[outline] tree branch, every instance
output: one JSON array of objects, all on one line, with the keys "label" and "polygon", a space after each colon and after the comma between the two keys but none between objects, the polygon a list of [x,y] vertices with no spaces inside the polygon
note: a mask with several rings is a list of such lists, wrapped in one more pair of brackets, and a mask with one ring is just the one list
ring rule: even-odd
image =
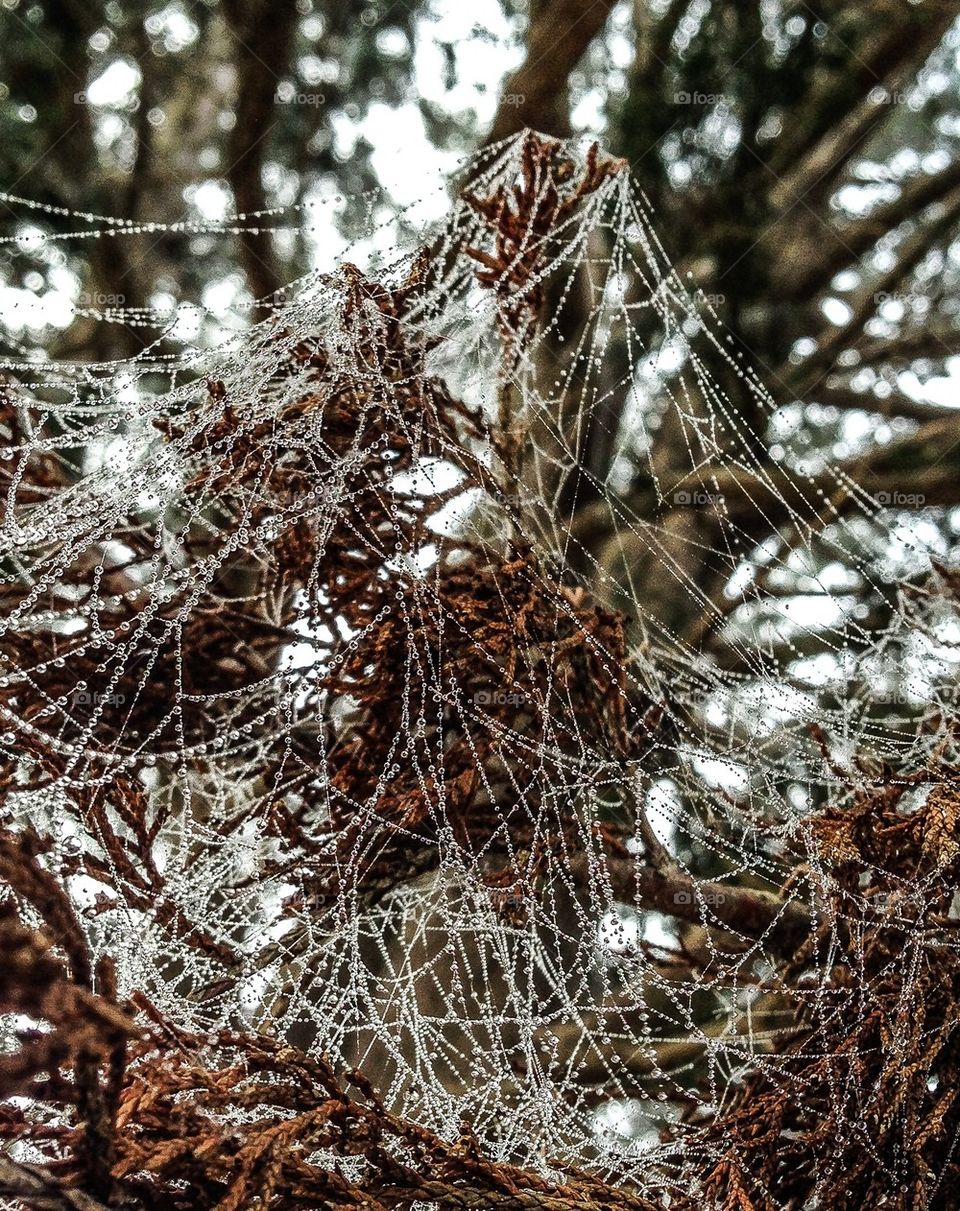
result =
[{"label": "tree branch", "polygon": [[108,1211],[104,1205],[81,1191],[67,1187],[42,1166],[15,1161],[5,1153],[0,1153],[0,1195],[16,1200],[35,1211]]},{"label": "tree branch", "polygon": [[923,359],[942,361],[952,357],[960,356],[960,329],[943,325],[943,328],[929,327],[903,332],[891,337],[871,339],[856,345],[861,365],[897,364],[902,365]]},{"label": "tree branch", "polygon": [[[814,921],[808,909],[797,900],[783,900],[773,893],[722,882],[696,880],[673,863],[669,868],[658,869],[627,857],[605,855],[604,864],[614,896],[623,903],[660,912],[698,926],[713,921],[718,929],[725,929],[761,943],[778,955],[789,957],[810,934]],[[579,886],[587,886],[593,881],[590,856],[580,854],[569,863],[571,875]]]},{"label": "tree branch", "polygon": [[[933,52],[957,16],[954,4],[926,5],[922,11],[901,6],[883,13],[863,14],[869,22],[871,14],[877,21],[871,40],[850,53],[850,59],[838,77],[837,88],[814,88],[805,96],[807,113],[793,112],[790,124],[797,137],[783,142],[773,166],[781,179],[771,192],[769,205],[777,211],[801,199],[812,200],[823,197],[834,185],[849,160],[883,112],[868,96],[878,86],[893,94],[907,85],[922,62]],[[834,94],[839,90],[845,95],[852,86],[865,98],[851,110],[849,104]],[[844,115],[840,121],[823,129],[818,116],[839,113]],[[815,131],[812,143],[807,141],[809,131]]]},{"label": "tree branch", "polygon": [[[899,246],[896,264],[878,280],[870,283],[854,306],[852,316],[848,322],[825,335],[817,351],[804,365],[804,378],[795,392],[802,396],[808,388],[805,384],[818,380],[821,374],[828,369],[831,356],[844,346],[853,344],[861,337],[865,323],[876,312],[879,296],[895,291],[930,250],[937,239],[952,228],[960,213],[960,186],[956,186],[944,200],[942,212],[934,222],[924,225]],[[784,369],[783,378],[789,377]]]},{"label": "tree branch", "polygon": [[[892,392],[889,396],[882,398],[867,392],[857,391],[846,384],[827,384],[815,393],[816,402],[843,410],[861,410],[889,417],[902,417],[917,420],[923,423],[934,419],[960,417],[960,407],[930,402],[917,401],[901,392]],[[943,358],[949,355],[941,354]]]},{"label": "tree branch", "polygon": [[[879,206],[858,221],[848,225],[832,224],[825,232],[825,225],[819,224],[810,239],[803,241],[803,256],[787,256],[786,261],[793,271],[785,285],[792,298],[806,297],[824,287],[836,273],[862,256],[881,238],[904,222],[919,215],[924,209],[948,196],[960,183],[960,156],[938,174],[916,176],[903,185],[898,196],[887,204]],[[778,237],[782,237],[783,227],[778,223],[775,228]]]}]

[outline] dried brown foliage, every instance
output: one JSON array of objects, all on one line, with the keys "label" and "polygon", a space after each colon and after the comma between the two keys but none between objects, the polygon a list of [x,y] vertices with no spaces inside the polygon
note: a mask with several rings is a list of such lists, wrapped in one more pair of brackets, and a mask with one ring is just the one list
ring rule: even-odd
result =
[{"label": "dried brown foliage", "polygon": [[597,143],[590,146],[581,172],[561,153],[559,144],[528,131],[521,146],[520,181],[512,187],[502,186],[483,198],[468,190],[464,199],[484,220],[495,244],[491,251],[476,247],[466,250],[482,267],[477,274],[478,281],[493,291],[498,300],[498,320],[505,347],[505,361],[509,367],[528,345],[544,299],[543,267],[553,251],[552,244],[563,235],[564,226],[585,199],[596,193],[602,183],[625,168],[625,161],[601,157]]},{"label": "dried brown foliage", "polygon": [[[237,957],[230,943],[187,917],[166,886],[157,841],[176,822],[174,798],[154,793],[138,756],[147,737],[160,753],[215,741],[225,725],[258,727],[282,678],[278,655],[307,611],[325,658],[287,745],[264,745],[261,802],[205,823],[192,857],[254,820],[271,846],[254,878],[298,885],[289,913],[367,904],[437,864],[441,840],[457,844],[504,915],[537,896],[559,866],[573,879],[600,853],[627,868],[625,897],[662,912],[691,899],[692,880],[671,867],[645,822],[584,828],[575,791],[578,774],[602,760],[619,771],[660,742],[659,711],[627,685],[624,621],[550,570],[507,523],[502,547],[441,536],[432,525],[451,497],[476,488],[515,522],[486,456],[506,442],[426,367],[432,343],[409,320],[430,267],[423,257],[399,287],[372,282],[347,265],[335,284],[346,345],[274,334],[279,363],[257,406],[239,407],[224,382],[211,378],[196,409],[161,425],[184,470],[179,519],[129,525],[122,554],[100,541],[66,563],[47,601],[8,577],[3,606],[19,620],[0,639],[6,677],[0,700],[24,727],[0,763],[0,879],[8,892],[0,907],[0,1011],[36,1020],[0,1058],[0,1138],[28,1148],[43,1170],[0,1164],[0,1190],[31,1206],[80,1207],[73,1194],[138,1211],[262,1208],[504,1208],[510,1211],[805,1208],[949,1208],[960,1173],[951,1146],[960,1127],[957,1087],[960,978],[953,899],[960,872],[958,771],[941,754],[920,770],[844,771],[817,737],[840,789],[806,825],[809,843],[778,897],[727,883],[710,939],[737,932],[727,952],[690,946],[675,959],[693,974],[766,939],[796,883],[815,885],[820,914],[794,914],[770,957],[778,993],[793,1003],[793,1028],[773,1039],[763,1063],[731,1083],[722,1107],[706,1112],[707,1081],[684,1118],[664,1131],[679,1160],[651,1173],[645,1194],[547,1159],[551,1177],[486,1157],[468,1129],[447,1140],[393,1113],[364,1073],[344,1072],[265,1034],[190,1034],[164,1018],[142,992],[120,1005],[108,959],[95,960],[66,888],[79,875],[104,888],[93,915],[119,901],[167,930],[173,952],[191,948],[228,978]],[[491,234],[492,250],[473,249],[481,283],[496,295],[507,369],[529,340],[542,301],[544,244],[617,167],[590,153],[581,175],[548,141],[528,138],[516,188],[468,200]],[[48,452],[4,472],[7,498],[28,511],[70,482],[71,466]],[[17,813],[23,787],[58,793],[82,850],[63,856]],[[143,590],[161,526],[175,527],[190,567],[210,567],[201,587],[171,574],[160,606]],[[443,457],[460,475],[448,492],[397,487],[427,456]],[[3,396],[0,426],[12,445],[25,444],[27,407]],[[401,560],[431,543],[437,556],[425,577]],[[292,372],[305,386],[292,401],[276,402]],[[201,748],[192,759],[199,779],[217,758]],[[625,843],[637,831],[647,851],[638,856]],[[78,702],[78,687],[110,691]],[[694,904],[675,915],[699,923]]]},{"label": "dried brown foliage", "polygon": [[[435,590],[425,594],[414,581],[401,584],[401,606],[357,645],[329,683],[331,690],[355,699],[359,710],[348,741],[331,755],[334,802],[331,823],[345,867],[365,821],[357,819],[354,803],[371,803],[378,819],[388,824],[400,853],[380,854],[370,871],[358,871],[359,882],[375,876],[382,881],[405,868],[404,851],[434,848],[438,828],[449,828],[464,850],[502,864],[518,849],[529,856],[525,869],[510,869],[510,878],[530,887],[549,846],[580,846],[573,802],[546,809],[556,817],[552,829],[544,830],[545,797],[558,778],[564,759],[574,764],[595,745],[627,757],[633,743],[625,715],[623,677],[624,640],[620,620],[561,585],[542,579],[529,552],[519,552],[496,567],[471,559],[451,567]],[[423,724],[400,750],[396,742],[410,713]],[[429,773],[443,744],[443,780]],[[410,687],[410,663],[423,672]]]},{"label": "dried brown foliage", "polygon": [[329,1065],[269,1039],[228,1035],[207,1039],[167,1031],[159,1033],[132,1066],[117,1118],[123,1141],[115,1173],[149,1205],[234,1211],[250,1206],[393,1208],[434,1200],[444,1207],[575,1208],[591,1211],[604,1206],[643,1211],[652,1204],[625,1194],[612,1203],[610,1190],[586,1176],[561,1175],[554,1181],[484,1157],[468,1133],[451,1143],[390,1113],[361,1073],[335,1074]]},{"label": "dried brown foliage", "polygon": [[[8,966],[2,1008],[43,1017],[55,1027],[1,1066],[4,1089],[78,1107],[86,1125],[41,1125],[25,1110],[6,1109],[0,1128],[8,1139],[26,1139],[46,1154],[58,1182],[145,1208],[344,1207],[402,1208],[431,1198],[444,1207],[644,1209],[660,1206],[650,1188],[642,1195],[606,1186],[586,1173],[556,1173],[552,1180],[484,1157],[468,1131],[452,1143],[392,1114],[361,1073],[339,1073],[278,1040],[231,1033],[210,1037],[187,1034],[163,1019],[144,997],[137,998],[143,1027],[122,1070],[123,1045],[136,1031],[109,993],[94,995],[85,938],[60,888],[38,861],[39,842],[5,836],[0,841],[3,879],[44,919],[43,933],[24,927],[8,902],[0,926]],[[815,1189],[824,1207],[949,1207],[957,1167],[948,1147],[960,1126],[956,1094],[956,1006],[960,993],[960,971],[949,910],[960,870],[955,840],[960,801],[953,771],[939,765],[902,778],[887,770],[873,789],[854,788],[809,823],[831,866],[829,894],[835,917],[781,966],[784,985],[793,989],[800,1029],[709,1118],[700,1109],[675,1129],[688,1155],[680,1176],[662,1178],[674,1207],[751,1210],[805,1207]],[[94,1172],[83,1142],[93,1131],[111,1172]],[[890,1158],[896,1158],[901,1182],[891,1190]],[[823,981],[823,950],[835,946]],[[59,1073],[73,1063],[72,1084]]]},{"label": "dried brown foliage", "polygon": [[[8,1099],[15,1094],[36,1103],[73,1108],[78,1126],[73,1130],[70,1168],[90,1194],[107,1196],[111,1188],[110,1168],[115,1154],[115,1119],[127,1042],[140,1032],[117,1003],[110,960],[92,964],[85,935],[62,885],[37,861],[43,845],[35,835],[0,832],[0,879],[43,923],[39,930],[23,923],[14,900],[8,897],[0,905],[0,951],[4,969],[0,986],[0,1012],[25,1015],[45,1026],[18,1032],[19,1048],[0,1057],[0,1097]],[[49,1132],[46,1126],[32,1121],[27,1112],[6,1101],[0,1112],[0,1133],[7,1139],[39,1144]]]},{"label": "dried brown foliage", "polygon": [[[960,956],[956,944],[957,921],[951,910],[960,876],[960,780],[956,769],[936,759],[927,767],[907,774],[887,767],[865,783],[862,770],[838,771],[850,787],[808,822],[815,847],[830,868],[824,891],[829,917],[783,967],[784,984],[795,998],[799,1034],[778,1052],[776,1062],[744,1080],[722,1115],[697,1131],[697,1141],[726,1153],[703,1187],[709,1206],[766,1210],[807,1207],[815,1192],[820,1205],[839,1208],[886,1206],[905,1209],[952,1207],[960,1171],[952,1145],[960,1128],[957,1077],[960,1066]],[[815,728],[815,737],[833,766],[825,736]]]}]

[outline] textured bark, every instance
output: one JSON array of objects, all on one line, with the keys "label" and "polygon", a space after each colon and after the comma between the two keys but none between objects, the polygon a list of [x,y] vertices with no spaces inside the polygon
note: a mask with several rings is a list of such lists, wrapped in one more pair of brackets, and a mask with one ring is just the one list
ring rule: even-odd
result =
[{"label": "textured bark", "polygon": [[558,101],[565,93],[568,78],[593,40],[603,28],[617,0],[555,0],[554,3],[531,4],[531,21],[527,36],[527,51],[524,61],[502,86],[500,105],[487,138],[487,142],[495,142],[527,128],[560,137],[569,134],[569,116],[565,105],[558,105]]},{"label": "textured bark", "polygon": [[[266,210],[268,203],[263,181],[263,170],[271,133],[276,123],[275,93],[289,62],[297,16],[296,6],[292,3],[271,4],[256,0],[228,0],[224,8],[235,46],[236,77],[238,90],[234,125],[229,139],[227,173],[234,195],[237,210],[245,216]],[[254,228],[239,235],[241,261],[253,294],[258,298],[265,298],[275,293],[284,283],[269,230],[270,220],[264,218],[258,228],[256,218],[247,221]]]}]

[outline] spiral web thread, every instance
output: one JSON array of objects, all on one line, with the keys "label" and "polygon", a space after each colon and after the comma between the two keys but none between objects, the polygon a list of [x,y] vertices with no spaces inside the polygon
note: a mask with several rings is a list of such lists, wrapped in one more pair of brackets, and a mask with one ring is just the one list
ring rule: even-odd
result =
[{"label": "spiral web thread", "polygon": [[[52,836],[48,861],[83,911],[95,949],[115,956],[121,992],[137,989],[184,1028],[261,1030],[368,1076],[397,1113],[450,1138],[466,1123],[490,1155],[541,1168],[561,1159],[640,1186],[730,1145],[696,1132],[735,1103],[748,1073],[763,1073],[802,1113],[812,1078],[782,1059],[797,1018],[780,992],[802,972],[805,1030],[826,1051],[838,1004],[825,992],[844,922],[863,918],[855,889],[836,894],[836,867],[852,834],[837,812],[892,784],[904,820],[943,790],[931,772],[953,710],[957,623],[950,592],[930,592],[931,560],[949,561],[944,517],[885,508],[824,454],[798,456],[786,434],[774,477],[742,415],[745,399],[775,432],[783,417],[690,284],[675,275],[625,168],[528,135],[487,150],[465,168],[448,222],[422,239],[426,252],[384,256],[386,225],[335,272],[308,274],[269,313],[206,347],[184,347],[164,316],[119,310],[99,317],[156,333],[139,357],[100,366],[11,359],[4,388],[1,671],[6,823]],[[942,805],[918,842],[931,859],[904,929],[896,997],[902,1012],[915,1003],[930,906],[942,905],[944,871],[954,855]],[[579,435],[616,417],[613,470],[603,483],[578,457]],[[826,1096],[851,1134],[875,1090],[852,1075]],[[98,216],[75,216],[77,229],[107,240],[138,234]],[[820,921],[818,943],[797,958],[796,922]],[[665,589],[683,604],[684,624],[649,605]],[[645,486],[642,510],[626,487],[630,463]],[[870,994],[868,972],[844,995]]]}]

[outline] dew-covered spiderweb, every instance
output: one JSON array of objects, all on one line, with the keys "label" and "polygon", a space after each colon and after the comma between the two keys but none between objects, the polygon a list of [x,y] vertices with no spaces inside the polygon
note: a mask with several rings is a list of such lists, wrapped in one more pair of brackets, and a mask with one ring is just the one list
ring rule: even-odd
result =
[{"label": "dew-covered spiderweb", "polygon": [[[1,405],[0,690],[6,824],[29,823],[55,841],[46,857],[82,910],[95,949],[115,955],[121,991],[139,990],[184,1028],[259,1030],[367,1076],[396,1113],[450,1138],[467,1125],[488,1154],[536,1168],[566,1161],[642,1187],[732,1146],[702,1128],[734,1104],[750,1074],[764,1074],[789,1106],[856,1126],[876,1090],[850,1066],[834,1086],[784,1058],[796,1031],[827,1052],[844,997],[869,1005],[872,970],[826,987],[873,899],[837,878],[874,787],[895,785],[905,828],[939,786],[930,771],[954,713],[957,627],[948,517],[894,497],[894,479],[859,484],[853,456],[818,438],[803,400],[774,400],[688,276],[675,273],[656,237],[670,215],[651,216],[623,164],[527,134],[483,151],[449,184],[449,219],[430,228],[371,199],[368,232],[344,255],[228,325],[156,313],[101,309],[95,322],[137,329],[143,352],[108,363],[8,358]],[[5,242],[13,254],[62,237],[123,241],[143,232],[100,215],[58,216],[9,195]],[[946,841],[903,915],[899,1009],[913,1005],[939,862],[953,861]],[[296,210],[208,225],[204,237],[229,241],[235,228],[321,226],[323,212]]]}]

